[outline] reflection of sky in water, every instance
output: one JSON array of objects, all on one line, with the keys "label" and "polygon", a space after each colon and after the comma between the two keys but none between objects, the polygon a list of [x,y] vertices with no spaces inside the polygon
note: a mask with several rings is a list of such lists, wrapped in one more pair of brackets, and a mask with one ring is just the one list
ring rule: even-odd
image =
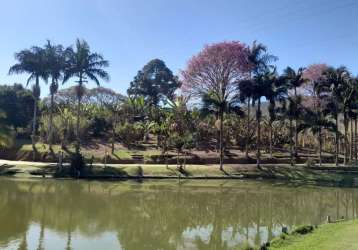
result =
[{"label": "reflection of sky in water", "polygon": [[[116,236],[116,232],[106,232],[99,235],[95,237],[85,237],[77,232],[72,232],[71,237],[71,249],[76,250],[83,250],[92,249],[101,250],[99,249],[108,250],[115,249],[121,250],[122,248]],[[53,250],[62,250],[66,249],[67,235],[63,233],[58,233],[50,229],[45,228],[45,234],[44,241],[42,245],[44,249]],[[41,229],[39,224],[32,224],[29,228],[27,235],[27,250],[37,250],[38,248],[40,233]],[[18,250],[21,243],[21,239],[17,240],[12,242],[11,241],[9,246],[0,246],[2,250]]]}]

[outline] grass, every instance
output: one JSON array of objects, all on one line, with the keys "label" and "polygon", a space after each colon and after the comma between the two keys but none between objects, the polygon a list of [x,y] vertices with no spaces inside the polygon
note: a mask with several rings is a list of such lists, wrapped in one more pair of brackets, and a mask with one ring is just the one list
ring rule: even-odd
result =
[{"label": "grass", "polygon": [[[133,158],[132,155],[143,155],[144,160],[150,160],[154,156],[158,156],[161,154],[160,150],[131,150],[121,149],[115,151],[114,154],[110,154],[109,157],[114,160],[119,159],[129,160]],[[82,152],[86,160],[90,160],[93,156],[95,162],[103,162],[105,152],[100,151],[96,149],[82,147]],[[18,152],[23,152],[32,153],[32,143],[27,140],[16,140],[16,147]],[[49,148],[48,144],[38,142],[40,143],[35,144],[37,151],[41,154],[49,152]],[[56,144],[52,146],[54,154],[59,154],[62,146]],[[75,148],[74,143],[66,146],[70,152],[74,152]],[[66,151],[65,154],[66,156]]]},{"label": "grass", "polygon": [[304,235],[297,234],[293,234],[288,236],[284,239],[278,239],[274,240],[269,248],[271,250],[323,250],[354,250],[358,249],[358,242],[357,238],[358,232],[358,220],[353,220],[355,221],[342,222],[330,224],[326,224],[321,226],[312,233]]},{"label": "grass", "polygon": [[[355,178],[358,178],[358,172],[349,174],[332,172],[314,171],[301,166],[294,167],[288,166],[284,164],[280,165],[264,165],[261,169],[257,169],[255,165],[241,164],[225,165],[223,171],[219,170],[219,165],[215,164],[207,165],[187,165],[181,169],[177,165],[151,164],[108,164],[104,168],[104,164],[94,163],[89,175],[91,178],[110,177],[132,177],[137,178],[141,177],[170,178],[176,177],[189,178],[223,178],[238,178],[261,179],[273,179],[287,181],[294,185],[307,184],[314,184],[334,186],[352,186]],[[50,175],[56,170],[56,164],[52,164],[36,162],[8,161],[0,160],[0,165],[9,166],[7,170],[18,173],[26,174],[37,173],[44,173]]]}]

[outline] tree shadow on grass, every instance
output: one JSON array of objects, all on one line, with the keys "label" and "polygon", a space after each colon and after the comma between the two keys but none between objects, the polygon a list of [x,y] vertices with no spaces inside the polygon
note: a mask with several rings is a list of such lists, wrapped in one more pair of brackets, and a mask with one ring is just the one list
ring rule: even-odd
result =
[{"label": "tree shadow on grass", "polygon": [[0,166],[0,176],[3,175],[14,175],[20,171],[11,168],[15,167],[15,165],[4,164]]},{"label": "tree shadow on grass", "polygon": [[192,175],[191,174],[191,173],[181,166],[180,166],[176,169],[180,172],[179,173],[187,177]]}]

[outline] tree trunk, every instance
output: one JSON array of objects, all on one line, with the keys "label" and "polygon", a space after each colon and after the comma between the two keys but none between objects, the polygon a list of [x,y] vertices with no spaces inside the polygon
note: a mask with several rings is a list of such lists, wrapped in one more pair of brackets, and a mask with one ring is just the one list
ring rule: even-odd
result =
[{"label": "tree trunk", "polygon": [[257,167],[260,168],[260,148],[261,138],[260,140],[261,134],[261,126],[260,122],[261,118],[261,101],[259,97],[258,101],[256,114],[257,124],[257,157]]},{"label": "tree trunk", "polygon": [[354,154],[356,165],[357,163],[358,152],[357,149],[357,124],[358,126],[357,121],[357,117],[355,117],[355,121],[354,136]]},{"label": "tree trunk", "polygon": [[351,164],[353,162],[354,146],[354,133],[353,135],[354,128],[353,119],[350,119],[350,160]]},{"label": "tree trunk", "polygon": [[78,88],[77,99],[77,113],[76,130],[76,135],[77,139],[76,148],[76,153],[79,154],[80,152],[80,142],[81,144],[80,137],[80,120],[81,106],[82,88],[82,75],[80,75],[79,80]]},{"label": "tree trunk", "polygon": [[37,112],[37,97],[34,97],[34,110],[33,117],[32,134],[32,141],[33,157],[33,161],[37,160],[36,159],[36,145],[35,147],[36,141],[36,128]]},{"label": "tree trunk", "polygon": [[290,137],[289,135],[290,143],[290,156],[291,166],[295,165],[294,164],[294,157],[293,140],[293,122],[291,117],[289,120],[289,131]]},{"label": "tree trunk", "polygon": [[270,158],[274,157],[273,156],[272,152],[273,142],[273,129],[272,127],[273,125],[271,121],[269,127],[270,131],[269,130],[270,141],[269,150]]},{"label": "tree trunk", "polygon": [[298,113],[297,106],[297,90],[295,86],[294,90],[295,102],[295,111],[296,115],[295,120],[295,129],[294,127],[295,132],[294,147],[294,153],[295,159],[297,162],[298,154],[298,121],[297,117]]},{"label": "tree trunk", "polygon": [[349,147],[348,143],[349,145],[348,138],[348,127],[349,123],[346,112],[344,112],[344,164],[345,166],[348,162],[348,155]]},{"label": "tree trunk", "polygon": [[322,164],[322,137],[321,128],[319,128],[319,135],[318,139],[319,143],[319,165],[321,168]]},{"label": "tree trunk", "polygon": [[220,170],[223,170],[223,122],[224,114],[223,110],[220,110],[220,129],[219,142],[220,158]]},{"label": "tree trunk", "polygon": [[[36,159],[36,152],[37,154],[36,145],[36,134],[37,116],[37,112],[38,98],[37,93],[34,93],[34,108],[33,119],[32,136],[32,141],[33,157],[33,161],[37,160]],[[37,75],[35,86],[36,84],[36,89],[39,89],[39,78]]]},{"label": "tree trunk", "polygon": [[339,164],[339,131],[338,116],[338,112],[335,116],[336,129],[335,134],[335,165],[338,166]]},{"label": "tree trunk", "polygon": [[54,93],[51,93],[51,97],[50,110],[49,127],[49,133],[48,138],[49,150],[52,151],[53,137],[53,114],[54,98]]},{"label": "tree trunk", "polygon": [[113,128],[112,131],[112,136],[111,149],[111,153],[113,156],[115,149],[115,144],[114,146],[115,142],[115,128]]},{"label": "tree trunk", "polygon": [[246,139],[246,143],[245,148],[246,146],[246,153],[245,151],[246,158],[249,158],[249,143],[250,137],[249,139],[250,133],[250,106],[251,98],[248,98],[247,107],[247,124]]}]

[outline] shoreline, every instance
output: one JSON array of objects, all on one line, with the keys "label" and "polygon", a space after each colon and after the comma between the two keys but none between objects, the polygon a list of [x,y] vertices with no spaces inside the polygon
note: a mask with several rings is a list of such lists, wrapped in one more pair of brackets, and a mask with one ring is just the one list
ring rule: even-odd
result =
[{"label": "shoreline", "polygon": [[[186,165],[186,167],[181,169],[174,165],[152,164],[102,164],[96,163],[87,168],[87,174],[81,176],[77,179],[100,180],[145,180],[156,179],[221,180],[241,180],[274,181],[286,181],[297,184],[309,184],[325,186],[336,186],[353,187],[358,186],[358,167],[336,167],[327,164],[322,167],[308,167],[302,163],[292,167],[290,164],[262,164],[260,168],[256,168],[256,164],[230,164],[224,165],[224,171],[219,171],[219,165],[214,164],[210,165]],[[62,175],[54,176],[57,168],[57,163],[0,160],[0,175],[20,177],[73,178],[67,175]],[[63,163],[63,169],[67,171],[69,168],[69,163]]]}]

